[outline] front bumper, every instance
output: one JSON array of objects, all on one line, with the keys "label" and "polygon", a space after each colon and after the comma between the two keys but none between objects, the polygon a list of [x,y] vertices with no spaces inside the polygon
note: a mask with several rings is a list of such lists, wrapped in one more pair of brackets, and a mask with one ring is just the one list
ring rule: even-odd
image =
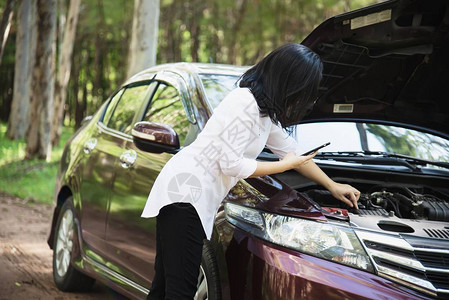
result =
[{"label": "front bumper", "polygon": [[[394,282],[371,273],[349,267],[278,246],[251,236],[245,232],[226,222],[222,222],[221,226],[228,227],[218,231],[227,233],[228,238],[221,239],[223,252],[227,273],[227,282],[224,286],[229,295],[224,295],[224,298],[235,299],[371,299],[431,299],[415,291],[411,290]],[[229,242],[222,242],[227,239]]]}]

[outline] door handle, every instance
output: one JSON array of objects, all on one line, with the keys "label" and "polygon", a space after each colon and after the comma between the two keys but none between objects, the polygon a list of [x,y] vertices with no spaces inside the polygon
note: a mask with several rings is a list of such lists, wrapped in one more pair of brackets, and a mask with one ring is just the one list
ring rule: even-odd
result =
[{"label": "door handle", "polygon": [[85,154],[89,154],[93,151],[97,144],[97,139],[95,138],[89,138],[84,144],[84,145],[83,149]]},{"label": "door handle", "polygon": [[122,167],[126,169],[131,167],[135,162],[137,158],[137,154],[135,150],[127,150],[120,155],[120,162]]}]

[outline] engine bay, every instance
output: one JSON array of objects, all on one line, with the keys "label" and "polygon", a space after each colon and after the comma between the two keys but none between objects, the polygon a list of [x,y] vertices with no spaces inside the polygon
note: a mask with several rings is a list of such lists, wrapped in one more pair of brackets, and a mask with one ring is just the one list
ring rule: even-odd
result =
[{"label": "engine bay", "polygon": [[[367,189],[360,189],[361,195],[358,203],[359,209],[349,209],[350,213],[362,215],[375,215],[388,217],[397,216],[398,218],[437,221],[449,222],[449,195],[433,190],[426,188],[413,188],[401,186],[374,186]],[[329,206],[343,208],[347,208],[344,203],[337,203],[330,193],[326,190],[311,189],[304,192],[307,196],[322,206]]]},{"label": "engine bay", "polygon": [[347,215],[352,226],[374,230],[379,230],[387,231],[391,233],[408,234],[424,237],[428,237],[449,240],[449,195],[446,191],[419,186],[410,186],[389,184],[373,185],[348,183],[360,190],[361,194],[358,204],[360,209],[350,208],[345,204],[335,199],[330,192],[319,187],[309,188],[298,190],[303,195],[317,203],[324,209],[336,215]]}]

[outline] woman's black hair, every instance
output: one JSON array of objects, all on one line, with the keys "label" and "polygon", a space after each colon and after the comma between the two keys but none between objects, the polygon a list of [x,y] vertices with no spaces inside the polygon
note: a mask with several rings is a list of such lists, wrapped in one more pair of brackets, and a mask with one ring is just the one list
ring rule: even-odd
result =
[{"label": "woman's black hair", "polygon": [[243,74],[240,81],[239,86],[249,88],[256,100],[259,108],[260,113],[264,116],[269,116],[273,123],[281,125],[285,130],[291,126],[299,123],[312,107],[317,98],[319,85],[322,77],[323,66],[321,60],[318,55],[305,46],[299,44],[291,43],[282,46],[276,49],[269,54],[258,63]]}]

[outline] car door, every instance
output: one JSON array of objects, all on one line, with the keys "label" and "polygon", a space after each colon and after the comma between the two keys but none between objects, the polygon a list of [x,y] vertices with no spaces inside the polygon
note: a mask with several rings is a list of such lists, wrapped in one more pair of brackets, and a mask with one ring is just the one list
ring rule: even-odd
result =
[{"label": "car door", "polygon": [[134,118],[135,112],[149,96],[149,85],[148,81],[124,87],[113,96],[107,108],[101,121],[97,123],[97,130],[84,144],[84,151],[86,156],[86,160],[83,165],[82,178],[80,186],[81,210],[81,224],[83,240],[94,252],[86,250],[86,254],[92,258],[103,263],[104,262],[98,254],[108,253],[108,248],[105,242],[107,213],[109,206],[109,199],[111,194],[111,190],[120,155],[124,146],[126,134],[130,129],[131,123]]},{"label": "car door", "polygon": [[[114,181],[113,190],[109,212],[107,228],[107,242],[117,255],[115,257],[118,268],[123,275],[143,287],[149,287],[153,278],[156,245],[155,234],[156,229],[155,218],[144,218],[140,217],[152,185],[165,163],[172,157],[174,153],[149,153],[138,150],[131,138],[126,141],[122,158],[131,156],[136,158],[131,166],[123,161]],[[150,102],[140,120],[168,124],[178,133],[181,147],[189,143],[195,139],[198,132],[198,127],[195,121],[188,118],[185,107],[188,100],[183,97],[182,86],[178,85],[176,80],[171,80],[171,83],[166,81],[158,81],[158,86]]]}]

